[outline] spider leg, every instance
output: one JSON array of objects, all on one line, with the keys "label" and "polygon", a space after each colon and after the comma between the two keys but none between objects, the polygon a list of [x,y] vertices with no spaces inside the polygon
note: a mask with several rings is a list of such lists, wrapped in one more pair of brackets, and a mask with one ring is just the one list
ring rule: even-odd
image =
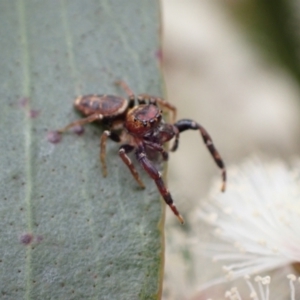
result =
[{"label": "spider leg", "polygon": [[159,191],[167,205],[169,205],[169,206],[173,212],[177,217],[181,224],[185,223],[184,222],[183,218],[178,211],[173,201],[172,197],[170,193],[166,187],[161,177],[162,177],[160,173],[156,168],[150,161],[146,156],[144,147],[140,145],[137,150],[136,153],[137,158],[140,163],[144,169],[155,182]]},{"label": "spider leg", "polygon": [[203,140],[217,165],[221,170],[222,181],[223,181],[221,188],[221,191],[224,192],[226,187],[226,170],[225,165],[219,153],[216,149],[210,136],[206,130],[199,124],[192,120],[187,119],[183,119],[178,121],[173,126],[177,127],[179,132],[175,137],[175,141],[173,147],[172,146],[172,151],[176,150],[178,146],[179,137],[179,133],[180,133],[186,130],[192,129],[193,130],[199,130],[202,136]]},{"label": "spider leg", "polygon": [[179,141],[179,136],[180,132],[179,132],[177,127],[174,127],[178,130],[176,130],[177,132],[175,133],[175,137],[173,145],[170,150],[170,151],[174,152],[178,149]]},{"label": "spider leg", "polygon": [[119,136],[115,133],[111,131],[105,130],[102,134],[100,140],[100,161],[101,161],[103,177],[106,177],[107,175],[107,167],[105,157],[106,159],[106,148],[107,138],[109,138],[114,141],[116,142],[120,142],[121,140]]},{"label": "spider leg", "polygon": [[126,164],[130,171],[133,176],[140,186],[140,187],[144,189],[145,187],[145,186],[140,178],[140,177],[137,171],[132,163],[131,159],[129,158],[127,154],[131,152],[135,147],[131,145],[127,144],[123,145],[122,145],[119,150],[119,155],[125,164]]},{"label": "spider leg", "polygon": [[121,87],[125,92],[128,95],[129,103],[128,107],[130,108],[134,107],[135,103],[135,96],[133,92],[130,88],[124,81],[120,80],[121,81],[116,81],[115,84]]},{"label": "spider leg", "polygon": [[69,124],[63,128],[56,131],[59,133],[62,133],[75,126],[81,126],[86,124],[89,123],[93,122],[97,120],[101,120],[103,119],[103,115],[96,113],[91,115],[86,118],[80,119]]},{"label": "spider leg", "polygon": [[172,123],[174,123],[176,119],[177,112],[177,108],[173,105],[167,101],[159,97],[155,97],[147,94],[141,94],[137,97],[139,104],[142,104],[148,102],[151,104],[155,105],[159,104],[160,107],[165,108],[172,112]]},{"label": "spider leg", "polygon": [[162,157],[164,161],[167,161],[169,157],[168,152],[159,144],[153,142],[149,142],[145,140],[144,139],[144,144],[145,144],[150,148],[161,153]]}]

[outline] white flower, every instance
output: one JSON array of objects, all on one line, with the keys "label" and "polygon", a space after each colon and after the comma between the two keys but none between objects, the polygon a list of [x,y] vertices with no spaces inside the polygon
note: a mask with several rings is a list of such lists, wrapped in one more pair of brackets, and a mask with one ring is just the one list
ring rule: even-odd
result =
[{"label": "white flower", "polygon": [[[250,292],[248,296],[242,296],[239,291],[236,287],[230,289],[230,290],[226,291],[225,295],[224,295],[226,299],[235,300],[247,300],[245,299],[252,300],[271,300],[270,295],[270,286],[271,280],[270,276],[260,277],[262,276],[256,276],[254,279],[254,285],[249,276],[247,276],[244,278],[246,282]],[[295,300],[295,288],[294,283],[296,280],[296,276],[292,274],[290,274],[286,277],[289,279],[290,293],[290,298],[291,300]],[[299,282],[299,277],[298,280]]]},{"label": "white flower", "polygon": [[[249,298],[255,300],[269,300],[269,297],[270,293],[269,288],[270,282],[271,280],[269,276],[263,277],[257,276],[255,277],[255,281],[257,284],[258,288],[255,288],[255,287],[251,281],[249,276],[246,276],[245,279],[246,282],[250,291]],[[225,298],[227,298],[231,300],[242,300],[243,298],[236,287],[229,289],[225,294]]]},{"label": "white flower", "polygon": [[[285,277],[280,279],[280,283],[283,283],[280,288],[284,287],[285,291],[280,291],[276,290],[276,284],[278,284],[278,278],[275,279],[275,283],[272,284],[271,281],[272,281],[270,276],[256,276],[252,280],[249,276],[245,276],[242,281],[237,282],[239,287],[235,286],[230,288],[223,292],[223,298],[220,294],[220,290],[215,288],[210,290],[205,293],[201,292],[195,295],[191,299],[200,299],[213,300],[217,299],[242,300],[272,300],[276,299],[280,300],[285,299],[295,300],[300,298],[298,296],[296,299],[296,287],[298,288],[300,284],[300,277],[297,278],[294,274],[290,274]],[[207,298],[208,294],[210,298]]]},{"label": "white flower", "polygon": [[224,194],[218,194],[206,201],[199,214],[201,218],[213,226],[214,231],[218,238],[216,242],[205,246],[206,254],[225,264],[224,268],[230,279],[252,274],[260,273],[300,261],[300,180],[299,165],[295,167],[295,171],[289,169],[283,163],[277,162],[270,164],[263,163],[256,159],[248,162],[238,168],[229,170],[228,189]]}]

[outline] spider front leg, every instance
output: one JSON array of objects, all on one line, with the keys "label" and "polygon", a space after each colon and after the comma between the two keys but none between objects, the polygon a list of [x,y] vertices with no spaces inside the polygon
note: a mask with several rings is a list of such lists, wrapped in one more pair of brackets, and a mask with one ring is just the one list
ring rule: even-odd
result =
[{"label": "spider front leg", "polygon": [[133,176],[140,186],[140,187],[144,189],[145,187],[145,186],[140,178],[140,177],[137,171],[132,163],[131,159],[129,158],[127,154],[131,152],[135,147],[131,145],[127,144],[123,145],[122,145],[119,150],[119,155],[125,164],[126,164],[130,171]]},{"label": "spider front leg", "polygon": [[172,197],[170,193],[166,187],[161,177],[162,177],[160,173],[156,168],[149,160],[146,155],[144,147],[141,144],[136,151],[136,156],[139,162],[142,166],[144,169],[155,182],[159,191],[167,205],[169,205],[169,206],[180,222],[181,224],[185,223],[183,218],[178,211],[173,201]]},{"label": "spider front leg", "polygon": [[162,145],[155,143],[150,141],[144,140],[144,144],[148,146],[149,148],[154,150],[155,151],[156,151],[160,152],[164,161],[167,161],[169,157],[168,152],[164,149]]},{"label": "spider front leg", "polygon": [[192,120],[187,119],[183,119],[176,122],[174,125],[178,130],[178,134],[177,132],[175,136],[175,141],[171,151],[175,151],[177,149],[179,140],[179,133],[183,132],[183,131],[191,129],[192,130],[199,130],[201,135],[202,135],[203,140],[212,156],[217,165],[221,170],[222,181],[223,181],[221,188],[221,191],[224,192],[226,187],[226,172],[225,165],[220,155],[216,149],[210,136],[206,130],[199,124]]}]

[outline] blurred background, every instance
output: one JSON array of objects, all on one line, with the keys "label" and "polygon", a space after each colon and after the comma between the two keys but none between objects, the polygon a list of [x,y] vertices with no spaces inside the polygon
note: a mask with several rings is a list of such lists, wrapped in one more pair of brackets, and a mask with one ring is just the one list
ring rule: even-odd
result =
[{"label": "blurred background", "polygon": [[[162,0],[163,38],[163,61],[167,99],[178,107],[178,119],[185,118],[193,119],[205,127],[212,137],[227,166],[236,165],[253,155],[279,159],[289,162],[300,153],[299,135],[300,131],[300,95],[299,32],[300,2],[287,0],[251,0],[238,1],[234,0]],[[186,221],[186,226],[180,226],[172,214],[167,210],[166,237],[166,267],[165,272],[164,299],[218,299],[217,293],[214,295],[196,292],[203,283],[214,278],[214,274],[220,274],[220,267],[205,259],[190,247],[189,240],[196,232],[200,239],[204,241],[210,238],[205,226],[195,228],[193,212],[207,195],[216,179],[221,184],[219,172],[197,132],[191,131],[182,134],[178,151],[171,155],[169,165],[169,188],[173,193],[175,201]],[[230,189],[230,172],[228,178],[228,189]]]}]

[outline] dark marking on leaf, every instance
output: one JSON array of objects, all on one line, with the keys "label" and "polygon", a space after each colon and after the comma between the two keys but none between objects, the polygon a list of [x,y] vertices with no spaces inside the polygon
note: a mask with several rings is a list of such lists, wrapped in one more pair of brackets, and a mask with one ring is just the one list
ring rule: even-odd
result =
[{"label": "dark marking on leaf", "polygon": [[40,113],[40,111],[38,110],[30,110],[30,113],[29,114],[31,118],[36,118]]},{"label": "dark marking on leaf", "polygon": [[162,60],[163,62],[163,53],[162,49],[158,49],[155,54],[155,56],[161,64]]},{"label": "dark marking on leaf", "polygon": [[39,243],[42,242],[44,238],[42,237],[44,236],[39,235],[36,237],[36,241]]},{"label": "dark marking on leaf", "polygon": [[61,134],[60,134],[56,131],[51,131],[47,133],[47,140],[51,143],[56,144],[60,142],[61,140]]},{"label": "dark marking on leaf", "polygon": [[31,243],[33,239],[33,235],[29,233],[24,233],[26,234],[22,234],[20,237],[20,242],[25,245],[27,245]]},{"label": "dark marking on leaf", "polygon": [[84,128],[85,127],[81,126],[77,125],[79,126],[74,126],[72,129],[72,131],[78,135],[82,135],[84,132]]},{"label": "dark marking on leaf", "polygon": [[29,102],[29,98],[25,97],[22,97],[19,102],[20,106],[22,107],[26,107],[27,106]]}]

